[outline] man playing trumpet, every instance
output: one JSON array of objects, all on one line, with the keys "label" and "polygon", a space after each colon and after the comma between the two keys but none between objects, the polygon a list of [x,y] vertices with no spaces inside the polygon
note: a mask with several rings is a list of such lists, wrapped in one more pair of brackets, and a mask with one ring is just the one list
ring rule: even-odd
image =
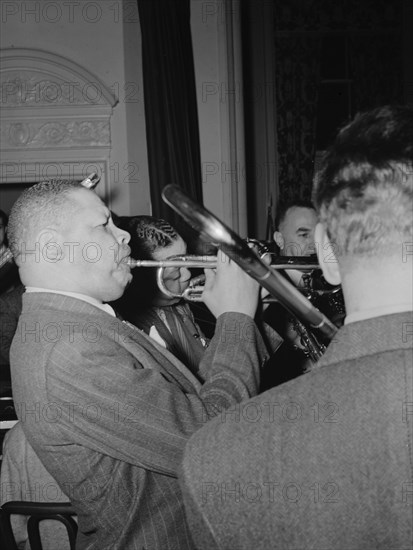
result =
[{"label": "man playing trumpet", "polygon": [[269,356],[253,319],[258,301],[258,284],[220,252],[216,273],[209,269],[203,297],[217,319],[216,333],[199,364],[198,379],[167,350],[141,331],[119,320],[108,303],[120,297],[131,278],[129,263],[129,234],[115,226],[108,209],[95,193],[76,182],[53,180],[38,184],[24,192],[13,206],[9,226],[10,245],[24,285],[23,308],[11,350],[12,386],[16,410],[26,437],[46,468],[73,504],[79,519],[77,548],[90,550],[193,549],[194,545],[187,526],[177,477],[185,443],[191,434],[222,409],[233,406],[258,392],[260,366]]}]

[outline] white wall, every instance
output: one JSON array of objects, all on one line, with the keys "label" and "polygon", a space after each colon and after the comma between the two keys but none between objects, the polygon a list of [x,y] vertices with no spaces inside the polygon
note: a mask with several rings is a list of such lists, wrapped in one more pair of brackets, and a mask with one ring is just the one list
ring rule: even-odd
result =
[{"label": "white wall", "polygon": [[124,2],[120,0],[80,1],[56,0],[44,2],[30,0],[22,1],[1,0],[0,5],[1,12],[0,25],[0,48],[35,48],[61,55],[79,64],[102,80],[120,100],[113,111],[111,122],[112,147],[110,159],[110,190],[113,196],[110,208],[119,214],[149,213],[150,206],[141,66],[140,31],[136,2]]},{"label": "white wall", "polygon": [[247,236],[247,226],[243,102],[240,29],[241,25],[240,0],[191,0],[191,23],[195,68],[199,121],[204,205],[243,237]]},{"label": "white wall", "polygon": [[[109,173],[112,198],[110,205],[117,214],[126,215],[151,212],[145,128],[143,86],[141,68],[141,38],[137,2],[130,0],[52,0],[48,1],[28,0],[0,0],[0,48],[35,48],[61,55],[81,65],[104,82],[118,98],[120,102],[114,107],[111,123],[112,146]],[[246,236],[245,165],[243,146],[242,77],[240,64],[239,11],[239,0],[191,0],[191,23],[197,86],[204,199],[205,205],[235,230]],[[228,35],[228,13],[230,14],[233,35]],[[234,84],[230,83],[231,71]],[[233,94],[230,86],[235,86]]]}]

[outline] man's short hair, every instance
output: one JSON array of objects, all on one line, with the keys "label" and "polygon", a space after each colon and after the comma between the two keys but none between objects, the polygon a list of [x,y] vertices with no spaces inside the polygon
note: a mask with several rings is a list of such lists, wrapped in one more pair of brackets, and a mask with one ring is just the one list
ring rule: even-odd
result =
[{"label": "man's short hair", "polygon": [[399,243],[412,241],[413,179],[413,106],[385,106],[357,115],[354,120],[340,131],[334,143],[327,151],[323,160],[320,177],[313,196],[314,203],[319,211],[320,219],[325,225],[337,255],[377,255],[382,254]]},{"label": "man's short hair", "polygon": [[75,201],[71,201],[69,195],[75,190],[83,188],[80,182],[73,180],[65,180],[51,179],[34,185],[23,192],[14,204],[9,217],[8,230],[9,247],[16,261],[25,250],[30,250],[34,243],[34,239],[38,231],[49,226],[56,227],[61,227],[68,223],[76,206]]},{"label": "man's short hair", "polygon": [[280,226],[284,220],[289,210],[294,207],[312,209],[310,210],[315,210],[314,205],[309,201],[298,199],[294,199],[285,202],[281,202],[277,210],[277,213],[275,221],[275,228],[279,231]]}]

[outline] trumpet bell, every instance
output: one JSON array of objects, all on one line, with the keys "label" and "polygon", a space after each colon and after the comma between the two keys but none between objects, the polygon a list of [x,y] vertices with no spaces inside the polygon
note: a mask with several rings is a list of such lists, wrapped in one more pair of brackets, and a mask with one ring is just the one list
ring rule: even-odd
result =
[{"label": "trumpet bell", "polygon": [[179,267],[196,268],[215,268],[217,265],[217,258],[214,256],[203,257],[187,255],[179,255],[177,256],[172,256],[166,260],[153,261],[158,265],[151,267],[157,267],[157,286],[164,295],[170,298],[177,298],[197,302],[202,300],[203,285],[205,281],[205,275],[200,275],[189,280],[188,286],[183,292],[179,293],[171,291],[165,284],[164,270],[169,267],[181,268]]}]

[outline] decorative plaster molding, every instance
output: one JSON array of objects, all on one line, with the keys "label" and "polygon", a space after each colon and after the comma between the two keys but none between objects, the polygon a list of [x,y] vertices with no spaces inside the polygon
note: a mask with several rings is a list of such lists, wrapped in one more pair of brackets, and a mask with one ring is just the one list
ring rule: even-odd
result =
[{"label": "decorative plaster molding", "polygon": [[108,170],[111,144],[110,133],[110,117],[117,100],[109,88],[97,77],[73,61],[49,52],[38,50],[12,48],[0,51],[0,103],[2,110],[2,124],[0,134],[0,145],[2,152],[0,167],[0,183],[39,181],[55,173],[64,178],[87,177],[85,173],[96,162],[96,167],[102,171],[102,193],[105,187],[105,176]]},{"label": "decorative plaster molding", "polygon": [[94,83],[83,84],[73,81],[64,81],[58,78],[51,79],[49,75],[43,74],[37,71],[9,71],[2,76],[0,91],[0,101],[3,107],[10,107],[32,105],[39,106],[84,104],[85,105],[94,104],[98,103],[103,104],[102,99],[102,93],[98,85]]},{"label": "decorative plaster molding", "polygon": [[19,148],[56,148],[77,146],[102,147],[110,147],[110,133],[108,121],[85,120],[71,121],[59,120],[55,120],[50,122],[39,121],[21,122],[12,122],[1,127],[0,147],[4,150]]},{"label": "decorative plaster molding", "polygon": [[40,50],[17,48],[0,50],[1,69],[0,74],[0,95],[2,107],[8,107],[42,105],[70,105],[74,104],[95,105],[106,105],[112,108],[117,104],[117,99],[109,88],[97,77],[76,63],[64,57]]}]

